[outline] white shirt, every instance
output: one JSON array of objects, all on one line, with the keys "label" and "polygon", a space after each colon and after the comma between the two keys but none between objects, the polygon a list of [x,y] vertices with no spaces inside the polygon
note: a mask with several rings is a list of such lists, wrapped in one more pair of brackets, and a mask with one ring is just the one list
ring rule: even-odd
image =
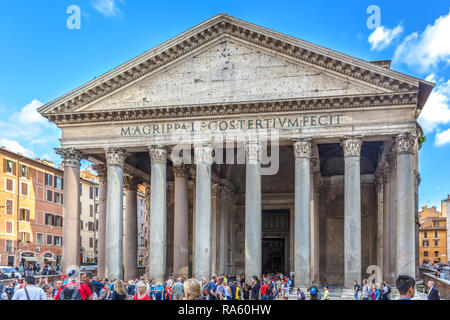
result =
[{"label": "white shirt", "polygon": [[[27,285],[26,288],[30,300],[47,300],[47,299],[43,290],[43,289],[40,288],[33,285]],[[24,288],[17,290],[14,294],[12,300],[28,300],[28,298]]]}]

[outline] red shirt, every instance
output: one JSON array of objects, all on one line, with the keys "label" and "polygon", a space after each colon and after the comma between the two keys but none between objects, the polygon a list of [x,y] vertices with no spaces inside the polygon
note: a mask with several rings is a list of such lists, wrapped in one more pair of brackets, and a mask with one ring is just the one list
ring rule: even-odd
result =
[{"label": "red shirt", "polygon": [[148,294],[145,294],[143,298],[139,299],[138,296],[138,295],[136,292],[135,295],[134,295],[132,300],[151,300]]},{"label": "red shirt", "polygon": [[[78,290],[80,294],[82,300],[85,300],[92,295],[92,293],[88,285],[82,282],[81,282],[78,287]],[[59,300],[59,297],[62,290],[62,288],[59,288],[57,293],[55,296],[55,300]],[[64,285],[64,288],[68,286],[69,284],[74,286],[78,283],[74,282],[71,282]]]},{"label": "red shirt", "polygon": [[268,286],[266,282],[261,288],[261,294],[263,295],[267,295],[267,292]]}]

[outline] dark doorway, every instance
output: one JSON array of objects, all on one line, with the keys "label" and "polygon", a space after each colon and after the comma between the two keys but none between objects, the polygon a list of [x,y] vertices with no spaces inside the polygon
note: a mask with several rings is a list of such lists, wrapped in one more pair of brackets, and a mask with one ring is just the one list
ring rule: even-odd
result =
[{"label": "dark doorway", "polygon": [[262,271],[264,274],[268,273],[272,273],[283,272],[285,269],[285,238],[264,238],[262,242]]}]

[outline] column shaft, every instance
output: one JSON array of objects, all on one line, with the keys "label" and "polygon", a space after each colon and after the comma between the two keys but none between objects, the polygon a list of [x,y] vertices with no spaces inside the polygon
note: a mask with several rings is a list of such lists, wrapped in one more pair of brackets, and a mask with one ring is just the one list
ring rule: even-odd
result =
[{"label": "column shaft", "polygon": [[68,268],[72,266],[80,266],[80,210],[80,162],[82,155],[80,152],[72,148],[68,149],[59,149],[55,151],[64,158],[64,214],[63,235],[64,239],[63,244],[63,272],[66,273]]},{"label": "column shaft", "polygon": [[105,277],[105,249],[106,235],[106,231],[107,193],[107,183],[106,179],[107,173],[107,169],[106,165],[95,165],[95,169],[97,172],[99,179],[99,206],[98,229],[98,267],[97,276],[101,279]]},{"label": "column shaft", "polygon": [[362,139],[353,137],[342,140],[342,144],[344,149],[345,166],[344,199],[344,286],[351,289],[354,280],[361,282],[361,202],[360,179],[360,154],[362,143]]},{"label": "column shaft", "polygon": [[245,279],[250,282],[253,275],[261,277],[262,271],[262,210],[261,187],[261,146],[259,142],[254,141],[250,141],[245,144],[246,154],[246,183],[245,206]]},{"label": "column shaft", "polygon": [[166,205],[167,195],[166,169],[167,155],[167,151],[161,147],[153,147],[149,149],[151,161],[151,197],[150,220],[150,248],[149,252],[150,268],[150,279],[157,281],[164,281],[166,273],[166,238],[167,216],[167,209]]},{"label": "column shaft", "polygon": [[137,266],[138,244],[138,236],[137,213],[137,191],[138,183],[136,179],[128,176],[124,178],[125,196],[125,217],[124,240],[124,259],[123,263],[124,267],[124,281],[134,280],[137,276]]},{"label": "column shaft", "polygon": [[107,206],[106,229],[106,253],[105,276],[109,279],[123,279],[123,167],[126,156],[126,154],[123,150],[115,148],[108,149],[106,154],[107,162]]},{"label": "column shaft", "polygon": [[310,227],[310,190],[310,183],[311,179],[310,166],[311,142],[307,140],[302,140],[294,143],[295,159],[295,205],[294,228],[294,265],[296,284],[300,286],[306,286],[310,285],[311,279],[311,250]]},{"label": "column shaft", "polygon": [[209,279],[211,275],[211,244],[212,214],[211,191],[211,182],[212,146],[209,145],[205,146],[196,146],[194,150],[195,152],[196,176],[196,193],[195,212],[194,257],[194,277],[198,279],[204,278]]},{"label": "column shaft", "polygon": [[189,263],[188,260],[189,256],[188,243],[188,229],[189,225],[188,216],[188,167],[182,164],[174,166],[175,183],[174,208],[174,271],[176,276],[183,276],[188,277],[188,267]]},{"label": "column shaft", "polygon": [[414,157],[415,137],[411,134],[402,134],[396,138],[397,150],[397,199],[399,200],[397,204],[397,247],[396,276],[401,275],[409,275],[415,278],[415,231],[415,203],[414,190],[415,186],[414,175]]}]

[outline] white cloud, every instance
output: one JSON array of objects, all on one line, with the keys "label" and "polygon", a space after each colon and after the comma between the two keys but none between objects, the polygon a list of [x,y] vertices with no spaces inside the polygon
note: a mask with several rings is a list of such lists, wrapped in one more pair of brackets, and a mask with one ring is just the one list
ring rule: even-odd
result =
[{"label": "white cloud", "polygon": [[43,105],[41,102],[36,99],[33,100],[33,101],[22,108],[20,112],[14,115],[13,114],[13,119],[17,120],[20,124],[28,125],[31,124],[48,124],[48,121],[41,115],[37,112],[38,108]]},{"label": "white cloud", "polygon": [[384,49],[389,46],[394,39],[400,35],[403,32],[403,28],[400,24],[394,28],[390,29],[386,27],[382,26],[378,27],[370,34],[368,38],[368,42],[372,45],[371,47],[371,51],[380,51]]},{"label": "white cloud", "polygon": [[450,144],[450,129],[447,129],[447,130],[437,133],[435,139],[435,145],[438,146],[443,146],[447,144]]},{"label": "white cloud", "polygon": [[[425,133],[429,133],[437,129],[439,125],[442,125],[450,123],[450,79],[446,82],[437,80],[438,83],[434,89],[431,93],[421,113],[419,118],[419,122],[423,128]],[[425,79],[428,81],[436,81],[435,75],[430,75]]]},{"label": "white cloud", "polygon": [[92,2],[92,6],[95,7],[93,8],[102,14],[109,17],[110,16],[116,16],[121,13],[121,11],[118,7],[118,2],[122,3],[123,5],[124,1],[125,0],[96,0]]},{"label": "white cloud", "polygon": [[28,157],[34,157],[34,152],[31,150],[27,149],[22,146],[16,141],[8,139],[2,138],[0,138],[0,146],[5,147],[6,149],[16,153],[20,153]]},{"label": "white cloud", "polygon": [[434,21],[434,24],[428,25],[422,33],[418,32],[415,32],[407,36],[397,48],[393,59],[395,63],[405,63],[410,67],[417,67],[422,72],[426,72],[435,67],[441,62],[450,63],[450,11],[448,14],[440,17]]}]

